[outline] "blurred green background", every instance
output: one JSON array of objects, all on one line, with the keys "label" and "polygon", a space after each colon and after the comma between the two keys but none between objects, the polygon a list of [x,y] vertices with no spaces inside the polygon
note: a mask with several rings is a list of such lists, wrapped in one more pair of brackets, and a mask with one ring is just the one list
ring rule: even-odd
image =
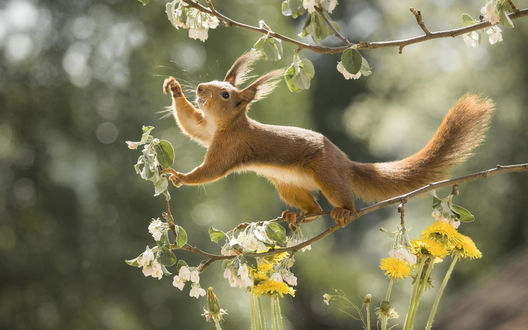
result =
[{"label": "blurred green background", "polygon": [[[163,197],[153,197],[152,185],[136,176],[133,167],[139,152],[126,149],[125,140],[139,140],[142,124],[157,126],[153,135],[171,140],[176,150],[175,169],[188,172],[202,161],[204,149],[181,134],[172,118],[162,119],[164,109],[171,100],[160,91],[163,80],[171,74],[184,83],[189,97],[197,83],[222,78],[229,65],[261,36],[251,32],[220,27],[210,32],[206,43],[187,38],[187,31],[176,31],[165,18],[164,1],[155,1],[145,7],[136,1],[114,0],[5,0],[0,6],[0,329],[209,329],[201,314],[206,299],[197,300],[172,287],[170,277],[157,281],[126,265],[123,260],[137,256],[152,240],[146,229],[151,218],[159,217],[164,208]],[[262,122],[307,127],[325,134],[354,160],[369,162],[400,159],[424,147],[450,106],[467,91],[492,97],[498,106],[486,141],[469,161],[452,171],[455,176],[503,164],[526,162],[528,153],[528,65],[528,19],[515,20],[516,29],[503,31],[504,42],[490,46],[485,38],[477,49],[467,48],[461,38],[436,40],[406,47],[401,56],[396,49],[363,50],[375,74],[357,81],[346,81],[335,69],[339,56],[301,52],[313,61],[317,72],[310,90],[297,94],[289,93],[284,83],[269,97],[252,107],[250,116]],[[322,304],[322,294],[338,287],[359,304],[366,293],[373,293],[377,305],[388,285],[377,265],[391,247],[391,240],[377,230],[382,226],[394,231],[400,219],[394,207],[370,214],[314,245],[311,252],[299,254],[293,270],[300,280],[295,298],[282,299],[286,329],[357,329],[360,324]],[[483,289],[500,271],[505,258],[525,248],[528,232],[525,209],[528,196],[528,174],[508,174],[463,185],[458,202],[474,212],[478,220],[459,229],[473,238],[485,256],[479,261],[461,261],[447,290],[452,296],[466,287]],[[201,187],[171,189],[173,212],[177,222],[188,231],[190,243],[212,251],[217,247],[208,240],[207,228],[212,225],[227,231],[241,221],[270,219],[278,216],[285,207],[271,185],[263,178],[247,172]],[[408,8],[419,8],[430,31],[460,26],[462,12],[477,16],[484,1],[431,0],[425,1],[341,1],[333,15],[350,40],[382,41],[422,34]],[[280,1],[217,1],[217,9],[236,19],[256,26],[261,18],[276,31],[295,37],[305,18],[295,20],[280,15]],[[240,289],[231,289],[223,278],[220,262],[203,273],[202,286],[213,285],[223,307],[229,311],[225,329],[249,329],[248,296]],[[412,238],[432,220],[429,197],[410,202],[405,210]],[[408,300],[409,280],[404,280],[393,289],[394,307],[404,317]],[[277,63],[259,63],[256,73],[289,65],[294,48],[285,44],[285,58]],[[314,235],[333,222],[330,218],[306,226],[305,233]],[[200,259],[183,252],[179,256],[196,265]],[[330,37],[324,44],[337,45],[339,40]],[[527,1],[515,1],[520,9],[528,6]],[[439,313],[449,308],[445,300]]]}]

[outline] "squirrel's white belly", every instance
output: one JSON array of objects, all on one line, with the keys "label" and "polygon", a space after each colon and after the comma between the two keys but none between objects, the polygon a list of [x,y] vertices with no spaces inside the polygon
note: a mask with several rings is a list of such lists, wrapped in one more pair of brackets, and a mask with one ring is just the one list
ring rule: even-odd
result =
[{"label": "squirrel's white belly", "polygon": [[304,169],[296,169],[264,164],[251,164],[243,167],[238,171],[253,171],[262,176],[272,179],[281,183],[301,187],[313,191],[320,190],[311,173]]}]

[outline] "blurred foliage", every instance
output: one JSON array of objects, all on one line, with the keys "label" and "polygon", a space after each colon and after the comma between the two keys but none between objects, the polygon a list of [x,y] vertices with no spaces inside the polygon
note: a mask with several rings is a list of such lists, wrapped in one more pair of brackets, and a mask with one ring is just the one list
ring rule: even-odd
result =
[{"label": "blurred foliage", "polygon": [[[129,151],[123,141],[136,139],[142,125],[156,125],[158,136],[172,141],[176,152],[175,168],[186,172],[201,162],[204,150],[180,133],[172,119],[160,119],[170,99],[161,93],[161,83],[170,74],[185,82],[188,96],[199,82],[221,78],[234,59],[252,46],[261,35],[222,27],[212,30],[206,43],[188,39],[185,32],[175,30],[166,19],[163,1],[153,1],[144,8],[138,1],[110,0],[6,0],[0,6],[0,329],[189,329],[210,327],[200,315],[206,299],[196,301],[172,287],[169,279],[152,280],[123,262],[143,250],[149,235],[146,229],[151,218],[160,216],[164,206],[163,197],[152,197],[152,185],[137,178],[133,166],[138,154]],[[316,66],[311,90],[292,95],[283,83],[273,95],[253,106],[250,115],[263,122],[312,128],[325,134],[356,161],[384,161],[403,157],[424,146],[450,106],[465,92],[477,92],[495,99],[498,108],[485,144],[476,151],[476,156],[453,172],[460,174],[509,163],[526,162],[528,153],[527,57],[528,19],[515,20],[515,29],[504,31],[504,42],[491,47],[485,43],[473,50],[466,47],[461,38],[437,40],[406,47],[400,56],[394,48],[361,52],[373,67],[373,76],[346,82],[335,68],[340,55],[324,56],[302,51]],[[282,300],[289,329],[348,329],[360,326],[330,311],[322,302],[322,294],[338,287],[359,300],[367,293],[382,297],[386,283],[377,265],[392,243],[376,230],[380,226],[393,229],[399,221],[396,211],[388,209],[369,215],[315,245],[310,253],[300,254],[294,270],[300,280],[296,298]],[[474,239],[484,255],[482,262],[461,263],[448,290],[478,281],[509,252],[526,243],[528,232],[525,209],[528,181],[526,174],[512,174],[462,185],[459,203],[471,209],[478,220],[460,229]],[[188,231],[190,242],[206,249],[212,247],[206,230],[211,225],[227,230],[243,220],[269,219],[278,215],[284,207],[270,184],[265,179],[249,174],[237,175],[203,187],[185,187],[171,190],[174,216]],[[385,40],[413,36],[422,33],[407,8],[417,5],[412,1],[341,1],[332,16],[351,40]],[[292,19],[280,15],[281,1],[218,1],[217,8],[229,16],[254,25],[263,18],[274,30],[296,36],[305,18]],[[249,323],[248,296],[240,290],[231,290],[222,278],[220,265],[213,265],[204,275],[203,283],[212,285],[228,314],[225,329],[246,329]],[[430,31],[460,26],[463,11],[476,17],[484,1],[432,0],[418,4]],[[430,222],[430,200],[422,199],[409,203],[405,213],[414,234]],[[285,43],[282,61],[259,63],[256,72],[289,65],[293,48]],[[313,234],[332,221],[326,218],[306,227]],[[340,41],[330,37],[325,44],[336,44]],[[526,1],[517,1],[520,8],[527,7]],[[409,297],[407,291],[392,296]]]}]

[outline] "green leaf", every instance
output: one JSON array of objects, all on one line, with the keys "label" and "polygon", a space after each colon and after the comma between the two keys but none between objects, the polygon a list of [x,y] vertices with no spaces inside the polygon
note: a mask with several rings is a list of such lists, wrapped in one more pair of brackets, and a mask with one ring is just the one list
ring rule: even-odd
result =
[{"label": "green leaf", "polygon": [[500,10],[499,13],[500,22],[504,27],[509,28],[514,28],[514,25],[512,21],[505,11],[504,10]]},{"label": "green leaf", "polygon": [[161,247],[159,256],[157,259],[159,263],[165,266],[172,266],[176,263],[177,259],[173,252],[172,252],[170,248],[166,247]]},{"label": "green leaf", "polygon": [[184,266],[188,266],[188,264],[182,259],[181,259],[177,261],[176,268],[178,272],[180,268]]},{"label": "green leaf", "polygon": [[432,204],[434,210],[434,208],[436,208],[441,205],[442,201],[443,200],[439,198],[436,194],[436,192],[433,192],[433,206]]},{"label": "green leaf", "polygon": [[306,10],[305,9],[302,4],[303,4],[303,0],[284,0],[281,5],[281,11],[284,16],[290,16],[295,19],[300,16],[304,14]]},{"label": "green leaf", "polygon": [[135,267],[140,267],[138,261],[139,256],[133,259],[127,260],[124,261],[129,265]]},{"label": "green leaf", "polygon": [[475,221],[475,216],[469,211],[463,207],[455,204],[451,204],[451,210],[455,215],[460,222],[471,222]]},{"label": "green leaf", "polygon": [[362,65],[363,59],[363,58],[359,52],[355,49],[350,48],[346,50],[342,53],[341,59],[342,63],[345,69],[351,74],[357,74],[360,70]]},{"label": "green leaf", "polygon": [[177,226],[177,234],[176,243],[178,247],[179,248],[183,247],[187,242],[187,234],[185,230],[180,226]]},{"label": "green leaf", "polygon": [[286,239],[286,230],[282,226],[277,223],[273,222],[270,222],[266,227],[266,235],[272,240],[277,242],[281,244],[284,244]]},{"label": "green leaf", "polygon": [[366,59],[363,56],[362,58],[362,62],[360,71],[363,76],[366,77],[372,74],[372,71],[370,66]]},{"label": "green leaf", "polygon": [[311,80],[315,76],[315,71],[312,62],[305,58],[301,59],[298,55],[295,55],[293,63],[290,66],[285,72],[284,77],[288,87],[291,92],[298,92],[309,89]]},{"label": "green leaf", "polygon": [[150,2],[150,0],[137,0],[144,6],[145,6],[149,4]]},{"label": "green leaf", "polygon": [[175,156],[174,154],[174,150],[171,143],[169,141],[165,140],[161,140],[158,145],[157,143],[154,147],[156,154],[158,162],[162,167],[163,168],[167,168],[171,167],[174,161]]},{"label": "green leaf", "polygon": [[209,234],[211,241],[217,243],[223,238],[226,236],[224,232],[211,226],[209,229]]},{"label": "green leaf", "polygon": [[142,127],[143,133],[140,142],[142,144],[144,144],[148,142],[150,135],[151,131],[156,127],[153,126],[144,126]]},{"label": "green leaf", "polygon": [[154,183],[155,192],[154,196],[157,196],[163,193],[167,190],[168,186],[168,179],[164,176],[158,176],[158,178]]},{"label": "green leaf", "polygon": [[282,45],[282,41],[278,39],[276,39],[272,37],[268,37],[264,43],[263,44],[263,51],[266,56],[269,60],[276,61],[281,59],[283,50]]},{"label": "green leaf", "polygon": [[470,16],[469,14],[465,13],[463,14],[462,15],[462,25],[465,26],[473,25],[474,24],[479,22],[477,21]]}]

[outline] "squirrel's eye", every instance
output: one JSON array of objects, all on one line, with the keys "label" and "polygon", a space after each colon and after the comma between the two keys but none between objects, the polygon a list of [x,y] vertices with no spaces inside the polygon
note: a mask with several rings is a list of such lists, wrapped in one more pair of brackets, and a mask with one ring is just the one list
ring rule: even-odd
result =
[{"label": "squirrel's eye", "polygon": [[229,97],[229,93],[225,91],[224,92],[223,91],[221,95],[224,99],[228,99]]}]

